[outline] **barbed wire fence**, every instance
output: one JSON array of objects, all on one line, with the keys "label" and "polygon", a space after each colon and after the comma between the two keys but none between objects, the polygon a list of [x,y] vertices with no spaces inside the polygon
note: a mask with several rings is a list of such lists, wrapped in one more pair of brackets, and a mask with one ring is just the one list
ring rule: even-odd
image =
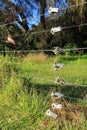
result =
[{"label": "barbed wire fence", "polygon": [[[85,84],[76,84],[71,82],[63,81],[65,80],[59,77],[57,79],[53,80],[42,78],[39,77],[34,75],[33,76],[29,75],[31,76],[25,76],[21,75],[20,71],[18,74],[6,72],[1,71],[0,74],[0,75],[4,74],[4,75],[16,77],[21,79],[22,78],[26,78],[28,80],[32,79],[46,81],[51,83],[49,84],[53,84],[59,87],[64,86],[75,86],[80,87],[87,88],[87,85]],[[21,54],[19,53],[30,53],[45,52],[53,52],[54,54],[58,54],[62,52],[70,51],[73,50],[71,51],[82,50],[87,50],[87,47],[79,48],[72,48],[66,49],[58,47],[53,48],[55,49],[45,50],[20,50],[4,51],[0,51],[0,53],[1,53],[5,52],[9,54],[9,53],[13,53],[13,54],[17,53]],[[55,93],[51,92],[54,94],[50,96],[53,96],[53,98],[58,98],[58,99],[62,97],[64,97],[65,101],[67,99],[75,100],[76,101],[80,101],[80,102],[82,101],[86,103],[87,103],[87,100],[82,98],[78,98],[71,96],[67,96],[63,94],[57,92]],[[14,36],[12,36],[13,38],[16,37],[21,37],[25,35],[32,34],[30,35],[34,35],[38,33],[44,33],[51,32],[51,30],[44,30],[37,32],[37,31],[35,32],[22,34]],[[63,118],[62,118],[51,111],[47,111],[46,115],[50,117],[53,117],[54,119],[56,118],[60,120],[63,120]],[[74,25],[72,26],[62,27],[61,30],[74,28],[75,27],[83,26],[87,26],[87,23],[83,23],[85,24]],[[83,2],[85,3],[80,3],[77,5],[73,5],[67,8],[72,8],[83,4],[87,4],[87,2]],[[1,25],[0,26],[5,26],[11,24],[13,24],[18,21],[15,21]],[[47,93],[47,90],[42,89],[44,90],[42,90],[37,88],[36,87],[37,91],[45,93]],[[62,105],[60,103],[61,107],[58,108],[58,105],[60,104],[55,104],[53,105],[57,108],[55,109],[62,109]],[[73,112],[77,111],[79,110],[73,109],[68,109]],[[84,128],[80,125],[76,124],[74,125],[77,126],[81,128]],[[8,37],[0,37],[0,40],[7,38]],[[1,82],[5,82],[5,78],[1,80],[3,81]],[[49,89],[55,89],[51,87],[50,87]],[[83,127],[86,129],[87,129],[87,127]],[[25,20],[27,19],[23,19],[23,21]],[[41,16],[44,15],[43,13]],[[32,129],[34,129],[33,126]],[[63,7],[62,10],[64,9]],[[19,64],[18,62],[17,64]]]},{"label": "barbed wire fence", "polygon": [[[68,82],[63,79],[59,77],[57,77],[57,78],[53,80],[49,79],[41,78],[38,76],[33,75],[31,76],[32,75],[27,76],[29,75],[24,76],[26,75],[21,75],[21,73],[17,73],[3,72],[4,71],[0,72],[0,76],[1,75],[3,74],[12,77],[10,76],[16,77],[21,79],[34,80],[39,80],[45,82],[50,82],[50,84],[54,84],[54,85],[59,87],[57,88],[64,86],[62,87],[69,86],[75,86],[83,88],[81,87],[85,88],[83,89],[86,90],[87,86],[86,84],[77,84],[70,82]],[[25,50],[16,51],[15,52],[16,52],[20,53],[24,52],[25,53],[29,52],[27,53],[31,52],[29,53],[46,52],[44,51],[48,52],[51,51],[55,53],[56,54],[58,54],[60,51],[61,50],[65,51],[82,49],[83,50],[85,49],[86,51],[87,48],[79,48],[71,49],[73,48],[65,49],[57,47],[56,48],[55,47],[53,51],[53,49],[51,50],[31,50],[30,51],[28,50],[23,51]],[[86,99],[75,97],[62,94],[64,98],[68,105],[68,102],[70,102],[70,100],[74,102],[74,101],[78,104],[80,104],[84,102],[86,107],[87,102]],[[63,108],[66,109],[64,110],[70,111],[74,113],[76,112],[80,112],[80,113],[84,114],[84,112],[82,109],[81,111],[75,108],[66,108],[69,106]],[[62,121],[63,121],[63,118],[60,116],[51,111],[50,112],[49,114],[48,112],[48,117],[50,114],[50,117],[52,117],[54,113],[54,116],[58,117],[56,118],[58,119]],[[40,89],[36,88],[37,92],[43,93],[47,93],[48,91],[45,89]],[[77,126],[80,128],[82,128],[82,126],[77,123],[77,124],[74,125]],[[3,65],[7,63],[6,62],[8,63],[6,64],[9,64],[8,61],[7,61],[3,61]],[[14,53],[14,52],[15,51],[12,51],[7,51],[7,53]],[[5,78],[1,80],[3,81],[1,82],[4,82],[4,86],[6,82],[7,83],[6,81],[5,83]],[[53,105],[56,105],[57,108],[58,105],[62,105],[57,103]],[[54,86],[53,88],[51,87],[48,89],[51,90],[49,89],[54,90]],[[15,66],[16,65],[18,65],[20,64],[16,62]],[[57,89],[55,90],[59,92],[59,89]],[[63,101],[62,99],[61,104]],[[86,129],[86,127],[83,128]],[[2,50],[1,52],[3,52]],[[49,108],[48,110],[50,110]],[[12,61],[13,63],[13,60]]]}]

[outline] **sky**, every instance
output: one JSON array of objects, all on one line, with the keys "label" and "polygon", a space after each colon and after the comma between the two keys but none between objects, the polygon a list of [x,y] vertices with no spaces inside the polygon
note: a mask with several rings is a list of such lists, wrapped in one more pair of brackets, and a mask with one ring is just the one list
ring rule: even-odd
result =
[{"label": "sky", "polygon": [[[32,28],[32,25],[36,25],[37,26],[40,21],[40,2],[36,2],[36,0],[30,0],[30,2],[32,6],[30,6],[30,3],[29,5],[28,0],[19,0],[21,1],[17,0],[8,0],[11,2],[16,5],[20,8],[23,8],[23,12],[26,18],[28,27],[31,28]],[[61,7],[67,6],[66,0],[59,0],[59,3],[58,1],[55,5],[54,0],[47,0],[47,8],[51,7],[50,6],[62,8]],[[3,10],[1,9],[5,8],[6,5],[2,2],[4,0],[0,0],[0,9]],[[20,14],[17,14],[19,20],[22,22],[22,18],[21,18]],[[46,17],[49,16],[48,12],[45,13]],[[33,9],[32,7],[33,5]]]}]

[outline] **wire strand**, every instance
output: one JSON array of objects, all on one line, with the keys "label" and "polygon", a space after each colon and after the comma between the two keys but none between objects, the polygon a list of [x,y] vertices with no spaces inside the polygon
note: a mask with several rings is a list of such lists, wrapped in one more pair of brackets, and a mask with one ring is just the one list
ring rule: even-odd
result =
[{"label": "wire strand", "polygon": [[[11,38],[14,38],[23,36],[28,35],[28,34],[33,35],[37,34],[42,33],[50,32],[50,30],[44,30],[42,31],[38,31],[30,33],[30,32],[25,33],[14,36],[11,36]],[[2,39],[6,39],[8,37],[0,37],[0,41]]]},{"label": "wire strand", "polygon": [[55,52],[55,49],[58,48],[60,49],[57,51],[69,51],[73,50],[71,51],[80,50],[87,50],[87,47],[77,48],[67,48],[69,49],[65,48],[56,47],[53,49],[46,49],[32,50],[7,50],[9,51],[0,50],[1,53],[5,52],[8,53],[15,53],[13,54],[18,53],[23,53],[21,52],[25,53],[29,53],[40,52]]},{"label": "wire strand", "polygon": [[64,29],[69,29],[81,26],[87,26],[87,23],[82,23],[84,24],[80,24],[71,26],[62,27],[62,31]]},{"label": "wire strand", "polygon": [[[3,74],[12,76],[16,77],[14,76],[21,78],[32,79],[30,78],[37,79],[45,81],[48,81],[52,83],[55,83],[53,82],[55,81],[46,79],[40,78],[39,78],[36,76],[24,76],[16,74],[7,73],[6,71],[6,73],[2,72],[0,72],[0,74]],[[79,100],[86,101],[87,102],[85,99],[77,98],[72,97],[68,96],[64,96],[64,97],[75,100]],[[47,92],[47,90],[42,90],[43,92]],[[86,85],[86,87],[87,87],[87,86]]]},{"label": "wire strand", "polygon": [[[0,24],[0,27],[9,25],[14,24],[16,24],[16,22],[21,22],[18,20],[14,20],[14,21],[3,24]],[[22,20],[21,24],[23,21],[26,21],[26,18],[22,19]],[[41,14],[40,17],[44,15],[45,14]]]},{"label": "wire strand", "polygon": [[[61,8],[59,9],[60,11],[65,9],[72,8],[82,5],[87,4],[87,2],[81,2],[79,3],[74,5],[70,5],[64,8]],[[14,24],[17,22],[21,22],[18,20],[14,20],[16,21],[9,22],[5,24],[1,24],[0,27],[3,26]],[[26,20],[26,18],[21,20],[23,21],[22,22]],[[45,14],[41,14],[40,17],[46,14],[44,13]]]},{"label": "wire strand", "polygon": [[81,84],[77,84],[69,82],[59,83],[61,82],[55,82],[55,80],[51,80],[42,78],[40,78],[37,76],[32,75],[34,76],[23,76],[18,74],[14,74],[6,72],[0,72],[0,74],[4,74],[14,76],[21,78],[32,79],[30,78],[37,79],[50,82],[51,83],[53,83],[57,85],[68,86],[75,86],[79,87],[77,86],[87,88],[87,85],[82,84],[81,86]]},{"label": "wire strand", "polygon": [[[32,33],[29,32],[21,34],[14,36],[10,36],[13,38],[24,36],[29,34],[32,35],[38,34],[41,33],[46,33],[52,31],[50,30],[40,30],[42,31],[30,32]],[[81,24],[70,26],[62,27],[62,30],[69,29],[81,26],[87,26],[87,23],[83,23],[85,24]],[[0,40],[8,38],[6,37],[0,37]]]}]

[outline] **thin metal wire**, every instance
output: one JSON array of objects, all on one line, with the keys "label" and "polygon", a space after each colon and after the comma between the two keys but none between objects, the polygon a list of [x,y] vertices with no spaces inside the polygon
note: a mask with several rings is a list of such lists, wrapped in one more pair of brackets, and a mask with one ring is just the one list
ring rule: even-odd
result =
[{"label": "thin metal wire", "polygon": [[62,50],[68,51],[73,50],[71,51],[76,50],[87,50],[87,47],[84,47],[80,48],[72,48],[64,49]]},{"label": "thin metal wire", "polygon": [[[76,100],[82,100],[84,99],[75,98],[67,96],[63,96],[66,98],[70,98]],[[78,127],[83,128],[81,125],[75,124],[75,126],[80,126]],[[62,120],[63,119],[59,116],[57,116],[57,118]],[[45,89],[44,93],[46,91]],[[71,110],[70,110],[70,111],[74,112]],[[14,74],[13,76],[15,76]],[[8,74],[8,73],[7,72],[7,74]],[[23,77],[23,76],[22,75],[22,77]],[[85,126],[85,128],[86,128],[86,127]]]},{"label": "thin metal wire", "polygon": [[[42,30],[42,31],[30,32],[32,33],[29,32],[21,34],[14,36],[10,36],[13,38],[24,36],[29,34],[32,35],[38,34],[41,33],[46,33],[52,31],[50,30]],[[87,23],[82,23],[84,24],[80,24],[71,26],[62,27],[62,30],[73,28],[81,26],[87,26]],[[8,38],[6,37],[0,37],[0,40]]]},{"label": "thin metal wire", "polygon": [[[82,101],[87,102],[86,99],[76,98],[70,96],[66,96],[64,95],[62,96],[68,99],[77,100],[75,101],[79,100],[77,101]],[[37,88],[35,89],[41,92],[47,93],[47,90],[41,90]],[[52,87],[51,88],[52,90]]]},{"label": "thin metal wire", "polygon": [[78,87],[83,87],[87,88],[87,85],[81,84],[83,85],[79,84],[71,83],[66,82],[68,83],[65,83],[65,85],[72,86],[78,86],[76,87],[80,86]]},{"label": "thin metal wire", "polygon": [[[14,20],[14,21],[6,23],[7,24],[0,24],[0,27],[9,25],[14,24],[16,24],[16,22],[21,22],[18,20]],[[23,21],[26,21],[26,18],[22,19],[22,20],[21,24]],[[45,14],[41,14],[40,17],[44,15]]]},{"label": "thin metal wire", "polygon": [[[42,33],[50,32],[50,30],[44,30],[42,31],[38,31],[30,33],[30,32],[25,33],[13,36],[10,37],[12,38],[24,36],[29,34],[32,35],[33,35],[37,34]],[[8,37],[0,37],[0,41],[2,39],[6,39]]]},{"label": "thin metal wire", "polygon": [[78,100],[82,101],[87,102],[86,99],[76,98],[69,96],[65,96],[64,94],[64,97],[70,99],[76,100],[80,101]]},{"label": "thin metal wire", "polygon": [[81,84],[77,84],[69,82],[66,82],[62,84],[60,82],[56,83],[58,82],[55,82],[55,80],[51,80],[42,78],[40,78],[37,76],[24,76],[17,74],[13,74],[6,72],[0,72],[0,74],[4,74],[14,76],[21,78],[32,79],[30,78],[37,79],[44,81],[47,81],[51,83],[55,83],[57,86],[57,84],[60,85],[60,84],[64,86],[67,85],[72,86],[74,86],[85,87],[83,88],[87,87],[87,85],[82,84],[81,86]]},{"label": "thin metal wire", "polygon": [[[64,8],[59,8],[60,11],[65,9],[72,8],[82,5],[87,4],[87,2],[81,2],[79,3],[74,5],[70,5]],[[9,22],[5,24],[1,24],[0,27],[3,26],[14,24],[17,22],[19,22],[19,20],[14,20],[16,21]],[[23,21],[22,22],[26,20],[26,18],[21,20]],[[40,17],[46,14],[44,13],[45,14],[41,14]]]},{"label": "thin metal wire", "polygon": [[87,26],[87,23],[83,23],[83,24],[74,25],[70,26],[62,27],[62,31],[64,29],[69,29],[81,26]]},{"label": "thin metal wire", "polygon": [[[21,53],[24,52],[25,53],[29,53],[42,52],[55,52],[55,49],[42,49],[38,50],[11,50],[7,51],[1,50],[0,52],[3,53],[3,52],[10,53],[15,53],[13,54],[17,53]],[[73,50],[71,51],[78,50],[87,50],[87,47],[83,47],[81,48],[70,48],[66,49],[64,48],[60,48],[62,52],[63,51],[69,51]],[[60,51],[60,50],[59,49],[59,51]]]},{"label": "thin metal wire", "polygon": [[[25,76],[14,74],[9,73],[5,72],[7,73],[1,72],[0,73],[0,74],[4,74],[12,76],[15,76],[21,78],[31,79],[32,78],[41,80],[46,81],[53,82],[54,84],[54,81],[41,78],[39,78],[36,76]],[[64,96],[64,97],[75,100],[79,100],[86,101],[85,99],[77,98],[72,97],[68,96]],[[46,90],[42,90],[44,92],[48,92]],[[86,85],[86,87],[87,87],[87,86]]]},{"label": "thin metal wire", "polygon": [[0,51],[1,53],[5,52],[8,53],[12,52],[13,53],[19,53],[23,52],[26,53],[31,52],[29,53],[41,52],[52,52],[52,50],[46,50],[48,49],[43,50],[39,49],[41,50],[17,50],[5,51],[1,50],[3,51]]}]

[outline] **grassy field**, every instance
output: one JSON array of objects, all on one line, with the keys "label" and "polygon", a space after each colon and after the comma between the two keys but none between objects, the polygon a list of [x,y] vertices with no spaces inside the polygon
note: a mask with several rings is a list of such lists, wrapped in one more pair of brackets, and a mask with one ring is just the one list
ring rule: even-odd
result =
[{"label": "grassy field", "polygon": [[[30,54],[22,57],[20,56],[16,57],[7,55],[6,57],[0,56],[0,129],[3,130],[87,130],[87,87],[85,86],[80,86],[83,85],[87,85],[87,55],[72,56],[66,55],[60,56],[62,55],[56,56],[50,56],[40,53],[37,54]],[[62,103],[63,107],[64,108],[60,111],[56,110],[57,111],[53,111],[60,117],[58,119],[48,118],[45,114],[47,109],[51,108],[51,103],[56,100],[53,100],[50,96],[51,91],[56,91],[64,94],[64,97],[60,100],[56,102],[61,103]],[[78,85],[73,85],[55,84],[55,81],[58,76],[64,80],[67,83],[77,84]],[[54,70],[53,65],[58,62],[66,65],[62,68],[58,70]],[[73,98],[81,98],[83,100],[77,100]]]}]

